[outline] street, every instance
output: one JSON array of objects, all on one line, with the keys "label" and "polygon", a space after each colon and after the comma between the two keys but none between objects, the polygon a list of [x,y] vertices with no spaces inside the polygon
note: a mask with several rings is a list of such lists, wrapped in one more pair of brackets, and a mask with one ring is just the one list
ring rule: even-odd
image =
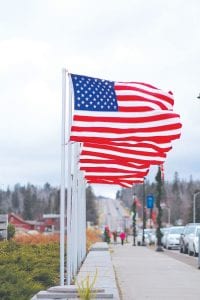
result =
[{"label": "street", "polygon": [[102,229],[107,225],[108,225],[111,231],[117,230],[118,231],[125,230],[125,229],[130,227],[131,218],[129,214],[128,210],[123,207],[119,200],[117,200],[106,198],[102,198],[98,200],[99,218],[99,225]]}]

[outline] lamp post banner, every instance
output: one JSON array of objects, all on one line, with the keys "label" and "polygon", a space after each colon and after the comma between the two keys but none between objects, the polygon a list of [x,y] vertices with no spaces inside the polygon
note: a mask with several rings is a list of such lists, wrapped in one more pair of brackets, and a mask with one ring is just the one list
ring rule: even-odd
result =
[{"label": "lamp post banner", "polygon": [[152,209],[153,209],[154,205],[154,196],[152,195],[147,195],[146,200],[146,204],[147,208]]}]

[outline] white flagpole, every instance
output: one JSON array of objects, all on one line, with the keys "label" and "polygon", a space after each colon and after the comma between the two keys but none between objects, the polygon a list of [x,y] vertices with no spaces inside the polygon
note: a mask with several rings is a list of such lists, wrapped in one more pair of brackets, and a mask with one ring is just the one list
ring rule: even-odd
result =
[{"label": "white flagpole", "polygon": [[76,204],[77,198],[76,193],[77,175],[77,165],[75,165],[76,155],[76,149],[77,143],[73,144],[73,165],[72,163],[73,169],[73,175],[72,194],[72,233],[73,250],[72,259],[73,264],[72,269],[72,273],[75,278],[76,274],[76,264],[77,248],[76,249],[77,240],[76,242],[77,236],[77,232],[76,221],[77,223],[76,216],[76,208],[77,208]]},{"label": "white flagpole", "polygon": [[72,277],[72,264],[73,266],[72,259],[72,255],[73,251],[72,246],[72,238],[73,240],[72,231],[72,222],[73,224],[72,215],[72,200],[73,202],[72,192],[72,146],[69,142],[71,125],[72,123],[72,95],[71,82],[69,77],[69,87],[68,108],[68,123],[67,134],[68,138],[67,149],[67,267],[66,265],[67,273],[67,285],[70,285]]},{"label": "white flagpole", "polygon": [[61,178],[60,199],[60,285],[63,286],[64,284],[64,267],[65,247],[65,137],[66,131],[65,133],[66,111],[66,70],[62,68],[62,116],[61,137]]}]

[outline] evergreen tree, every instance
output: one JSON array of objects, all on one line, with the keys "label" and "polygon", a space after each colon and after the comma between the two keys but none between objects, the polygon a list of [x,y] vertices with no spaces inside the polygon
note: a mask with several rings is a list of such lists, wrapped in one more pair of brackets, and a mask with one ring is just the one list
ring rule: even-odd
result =
[{"label": "evergreen tree", "polygon": [[17,184],[14,186],[14,190],[11,195],[12,201],[12,205],[14,212],[18,213],[19,209],[19,192],[20,186],[21,185]]},{"label": "evergreen tree", "polygon": [[95,224],[99,223],[98,222],[98,214],[96,202],[96,198],[91,186],[88,186],[86,189],[86,221],[89,221]]},{"label": "evergreen tree", "polygon": [[179,221],[183,220],[182,219],[182,211],[183,209],[182,204],[181,193],[180,182],[178,172],[175,172],[174,176],[174,180],[172,186],[173,200],[171,204],[171,219],[173,224],[177,225]]}]

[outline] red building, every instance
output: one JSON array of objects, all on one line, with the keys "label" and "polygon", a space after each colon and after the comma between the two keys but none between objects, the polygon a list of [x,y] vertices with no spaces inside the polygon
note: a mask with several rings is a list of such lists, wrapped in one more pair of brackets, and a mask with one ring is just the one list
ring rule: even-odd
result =
[{"label": "red building", "polygon": [[36,221],[28,220],[24,220],[20,217],[17,215],[13,213],[10,213],[8,219],[9,223],[13,224],[14,225],[16,229],[28,231],[31,230],[36,230],[40,232],[44,232],[45,228],[44,224],[45,223]]},{"label": "red building", "polygon": [[23,219],[19,216],[13,213],[10,213],[8,217],[8,222],[14,225],[17,230],[29,231],[30,230],[36,230],[39,232],[52,232],[59,231],[59,215],[57,214],[44,214],[42,219],[40,221],[30,220],[25,220]]}]

